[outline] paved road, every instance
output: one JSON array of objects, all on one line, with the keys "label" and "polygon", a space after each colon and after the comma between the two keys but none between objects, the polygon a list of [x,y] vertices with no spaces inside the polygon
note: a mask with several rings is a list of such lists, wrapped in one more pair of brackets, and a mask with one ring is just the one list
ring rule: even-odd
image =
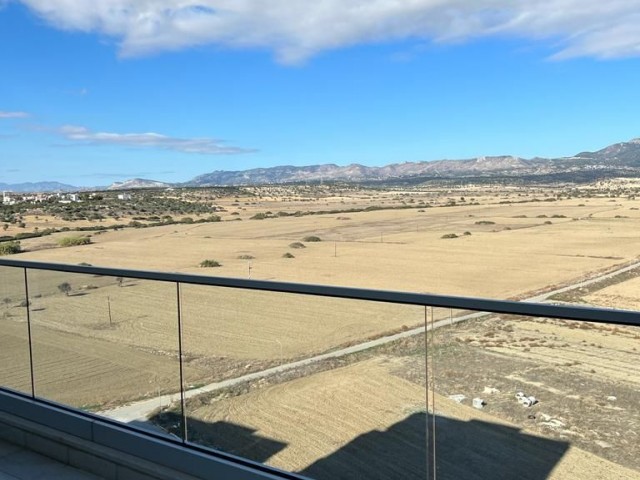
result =
[{"label": "paved road", "polygon": [[[424,333],[426,328],[423,326],[380,338],[312,357],[229,379],[186,391],[184,395],[186,399],[202,394],[234,386],[249,381],[256,380],[329,359],[342,357],[354,353],[363,351],[401,339]],[[144,422],[155,409],[180,401],[180,393],[176,392],[137,402],[110,410],[99,412],[99,414],[124,422]],[[538,302],[544,302],[554,295],[602,281],[633,269],[640,267],[640,261],[620,269],[525,299],[523,301]],[[427,330],[434,329],[475,318],[493,315],[489,312],[475,312],[467,315],[441,320],[427,326]]]}]

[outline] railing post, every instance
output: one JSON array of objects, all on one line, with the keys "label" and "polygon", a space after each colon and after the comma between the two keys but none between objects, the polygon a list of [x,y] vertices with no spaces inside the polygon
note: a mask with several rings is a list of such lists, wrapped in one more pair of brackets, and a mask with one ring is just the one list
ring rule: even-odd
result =
[{"label": "railing post", "polygon": [[187,442],[187,428],[186,407],[185,403],[184,380],[183,357],[182,334],[181,300],[181,292],[180,283],[176,281],[177,307],[178,340],[179,360],[180,392],[181,414],[181,437],[183,442]]},{"label": "railing post", "polygon": [[29,347],[29,360],[30,370],[31,390],[31,394],[32,398],[35,398],[35,383],[34,374],[33,355],[32,334],[31,330],[30,307],[30,300],[28,284],[28,277],[27,268],[23,268],[24,276],[25,299],[27,322],[28,343]]}]

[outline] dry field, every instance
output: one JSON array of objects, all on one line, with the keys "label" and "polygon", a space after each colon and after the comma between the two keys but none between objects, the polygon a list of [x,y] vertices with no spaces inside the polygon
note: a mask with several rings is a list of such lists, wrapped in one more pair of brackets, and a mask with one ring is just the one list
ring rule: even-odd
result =
[{"label": "dry field", "polygon": [[[297,471],[318,479],[338,479],[357,478],[378,479],[399,478],[414,479],[425,478],[426,462],[426,426],[428,421],[431,429],[432,415],[426,415],[424,376],[408,380],[402,377],[415,366],[415,358],[380,355],[357,363],[252,391],[242,395],[213,400],[209,403],[188,402],[189,430],[192,440],[289,470]],[[503,420],[488,411],[478,411],[466,405],[460,405],[440,395],[436,395],[436,462],[439,478],[454,479],[463,478],[482,479],[487,478],[560,479],[579,478],[598,479],[613,478],[628,479],[637,478],[637,473],[559,440],[549,439],[546,434]]]},{"label": "dry field", "polygon": [[[554,200],[546,190],[467,188],[462,203],[460,191],[333,192],[318,196],[275,188],[255,190],[250,196],[216,199],[226,210],[222,222],[110,231],[92,237],[92,245],[49,249],[62,234],[21,241],[29,251],[13,258],[237,277],[499,298],[521,298],[637,261],[640,257],[638,230],[640,199],[597,197]],[[468,472],[504,472],[503,478],[613,478],[637,478],[636,447],[640,433],[638,360],[640,340],[637,330],[540,319],[488,317],[436,331],[431,354],[436,404],[436,427],[441,424],[436,461],[442,478],[472,478]],[[424,474],[425,396],[425,356],[399,351],[373,353],[363,361],[279,383],[270,383],[203,403],[203,399],[190,400],[191,438],[243,455],[320,478],[340,478],[337,471],[365,478],[418,478]],[[177,290],[175,284],[91,276],[29,271],[29,282],[37,394],[92,409],[178,390]],[[237,376],[420,325],[424,309],[334,299],[183,285],[180,290],[185,378],[188,387]],[[27,390],[28,366],[22,272],[3,269],[0,278],[0,381],[7,385]],[[562,299],[620,308],[639,308],[638,279],[629,277],[571,294]],[[417,208],[250,219],[254,214],[413,205]],[[483,395],[484,386],[498,389],[483,411],[470,408],[468,399]],[[541,400],[533,409],[522,409],[512,396],[519,389]],[[197,266],[205,259],[218,260],[223,266],[206,270]],[[304,249],[289,246],[313,234],[322,242],[304,242]],[[461,406],[446,397],[460,392],[468,397]],[[72,288],[68,296],[58,288],[65,282]],[[439,309],[437,319],[450,313]]]},{"label": "dry field", "polygon": [[[489,203],[477,205],[303,216],[190,225],[177,225],[109,232],[93,237],[94,244],[77,247],[49,249],[20,254],[17,258],[67,263],[87,262],[96,265],[197,273],[244,278],[265,279],[501,298],[519,297],[526,293],[571,281],[592,273],[636,260],[640,254],[640,244],[635,231],[640,211],[631,210],[640,200],[592,198],[518,204]],[[311,235],[319,236],[323,242],[305,244],[306,248],[293,249],[289,245]],[[205,270],[197,267],[205,259],[216,259],[223,267]],[[23,240],[23,246],[28,249],[54,238]],[[440,237],[452,233],[460,238],[444,239]],[[296,258],[282,258],[288,251]]]},{"label": "dry field", "polygon": [[640,277],[636,277],[614,285],[608,286],[591,294],[583,296],[582,300],[590,304],[612,308],[626,309],[631,310],[640,310]]},{"label": "dry field", "polygon": [[[156,396],[163,393],[172,393],[180,389],[178,358],[149,353],[98,339],[75,336],[36,326],[33,330],[33,354],[35,387],[36,395],[73,406],[93,410],[121,404],[137,399]],[[28,343],[25,321],[2,319],[0,323],[2,330],[0,337],[0,375],[3,385],[30,394]],[[189,375],[195,379],[202,377],[202,371],[186,366]]]},{"label": "dry field", "polygon": [[[432,385],[438,393],[446,397],[457,394],[466,395],[465,404],[469,405],[474,397],[481,397],[488,403],[483,411],[520,426],[537,435],[566,442],[616,463],[640,471],[637,448],[640,431],[640,373],[634,367],[640,358],[640,329],[536,318],[531,319],[511,316],[493,316],[436,330],[428,346]],[[514,396],[517,391],[536,397],[540,402],[531,408],[520,407]],[[408,378],[419,375],[425,367],[421,360],[402,373]]]}]

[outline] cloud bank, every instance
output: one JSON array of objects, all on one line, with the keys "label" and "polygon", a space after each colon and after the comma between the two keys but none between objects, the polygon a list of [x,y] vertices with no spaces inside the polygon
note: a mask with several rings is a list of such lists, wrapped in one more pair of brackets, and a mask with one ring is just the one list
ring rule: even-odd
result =
[{"label": "cloud bank", "polygon": [[65,125],[54,131],[72,143],[86,145],[108,145],[145,148],[157,148],[185,153],[190,153],[212,155],[226,155],[252,152],[254,150],[227,146],[218,140],[210,138],[185,138],[173,137],[151,132],[147,133],[122,133],[94,132],[83,126]]},{"label": "cloud bank", "polygon": [[361,44],[367,44],[407,39],[438,42],[456,42],[490,36],[515,37],[547,42],[553,49],[555,58],[581,57],[611,58],[640,56],[640,0],[414,0],[199,0],[101,0],[97,2],[82,0],[19,0],[45,21],[60,29],[95,33],[116,39],[122,56],[137,56],[203,45],[215,45],[234,48],[255,48],[272,50],[282,63],[297,63],[324,51]]}]

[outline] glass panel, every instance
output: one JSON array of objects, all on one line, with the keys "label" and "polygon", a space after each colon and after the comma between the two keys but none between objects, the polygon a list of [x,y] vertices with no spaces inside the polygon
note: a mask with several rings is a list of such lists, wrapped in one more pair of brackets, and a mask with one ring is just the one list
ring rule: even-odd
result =
[{"label": "glass panel", "polygon": [[[37,396],[107,415],[118,420],[133,423],[142,427],[150,411],[167,405],[171,399],[162,395],[177,394],[180,390],[178,350],[177,305],[176,285],[171,283],[69,273],[28,270],[29,289],[32,305],[32,330],[35,388]],[[122,407],[145,398],[145,402]]]},{"label": "glass panel", "polygon": [[[188,440],[316,479],[362,478],[373,479],[424,479],[426,472],[425,437],[424,308],[312,296],[182,285],[183,344],[186,360],[185,369]],[[173,419],[167,416],[158,420],[177,425],[179,410],[176,405]]]},{"label": "glass panel", "polygon": [[[453,310],[450,317],[460,322],[443,325],[429,333],[427,348],[430,373],[429,404],[430,413],[435,413],[435,442],[430,443],[438,478],[472,478],[471,471],[479,478],[636,478],[640,472],[640,459],[637,454],[640,419],[640,372],[636,367],[640,345],[640,329],[554,319],[495,314],[477,314],[473,317]],[[434,320],[446,315],[445,309],[434,309]]]},{"label": "glass panel", "polygon": [[31,388],[29,350],[27,315],[24,279],[24,270],[20,268],[1,266],[0,272],[0,386],[7,387],[25,393],[31,394]]}]

